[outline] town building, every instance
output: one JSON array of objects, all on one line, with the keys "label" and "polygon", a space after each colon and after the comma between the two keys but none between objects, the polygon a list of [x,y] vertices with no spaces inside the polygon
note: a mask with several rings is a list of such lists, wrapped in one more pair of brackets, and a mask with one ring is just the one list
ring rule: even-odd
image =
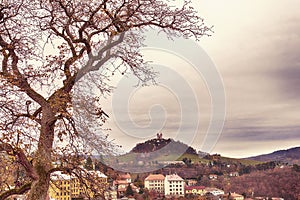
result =
[{"label": "town building", "polygon": [[209,179],[214,180],[215,180],[219,177],[215,174],[210,174],[209,177]]},{"label": "town building", "polygon": [[127,173],[125,174],[118,175],[117,179],[113,181],[113,185],[117,190],[117,191],[121,196],[124,195],[125,192],[129,184],[131,184],[131,178],[130,174]]},{"label": "town building", "polygon": [[149,190],[153,190],[159,193],[164,193],[164,183],[165,177],[161,174],[150,174],[149,176],[145,178],[144,183],[145,188],[147,188]]},{"label": "town building", "polygon": [[227,193],[229,194],[225,194],[223,195],[223,199],[227,200],[225,199],[232,200],[244,200],[244,196],[241,195],[236,193]]},{"label": "town building", "polygon": [[[65,174],[60,172],[56,172],[51,175],[51,181],[49,189],[49,195],[50,199],[61,200],[70,200],[76,198],[82,198],[87,196],[92,197],[99,195],[97,194],[96,194],[90,190],[88,181],[84,182],[83,181],[76,177],[68,174]],[[100,192],[98,193],[104,192],[104,190],[107,185],[107,176],[102,173],[98,171],[88,171],[89,175],[95,177],[98,184],[92,187],[98,191]]]},{"label": "town building", "polygon": [[171,174],[173,175],[166,175],[164,183],[165,187],[165,195],[168,196],[184,196],[184,185],[185,185],[184,181],[181,177],[176,174]]},{"label": "town building", "polygon": [[239,176],[239,172],[230,172],[229,175],[231,177],[238,177]]},{"label": "town building", "polygon": [[210,193],[215,196],[224,195],[224,191],[220,189],[216,188],[212,188],[209,187],[205,188],[206,193]]},{"label": "town building", "polygon": [[182,161],[158,161],[158,164],[166,166],[169,165],[173,165],[171,164],[175,165],[179,165],[177,164],[181,165],[185,165],[186,164]]},{"label": "town building", "polygon": [[[52,174],[51,179],[52,181],[50,182],[49,193],[50,199],[61,200],[71,200],[71,182],[71,176],[60,172],[56,172]],[[76,188],[72,188],[73,189],[75,189]],[[72,186],[74,186],[73,184]]]},{"label": "town building", "polygon": [[131,183],[132,182],[131,177],[132,176],[128,173],[124,174],[119,175],[117,179],[119,180],[123,180],[127,182],[127,183]]},{"label": "town building", "polygon": [[186,181],[188,186],[193,186],[197,185],[198,181],[194,179],[187,179]]},{"label": "town building", "polygon": [[205,195],[206,191],[204,186],[185,186],[185,195],[194,195],[201,196]]},{"label": "town building", "polygon": [[116,189],[117,191],[118,197],[121,197],[125,196],[126,191],[128,186],[130,185],[133,191],[138,193],[139,192],[139,188],[135,186],[132,182],[131,175],[128,173],[124,174],[122,174],[118,176],[116,180],[113,181],[113,185]]},{"label": "town building", "polygon": [[104,195],[105,200],[117,200],[117,191],[115,190],[109,190],[105,192]]}]

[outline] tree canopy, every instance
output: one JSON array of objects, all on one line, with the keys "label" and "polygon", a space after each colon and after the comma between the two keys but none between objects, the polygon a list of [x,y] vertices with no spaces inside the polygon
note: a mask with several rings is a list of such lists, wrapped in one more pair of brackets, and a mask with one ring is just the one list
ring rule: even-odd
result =
[{"label": "tree canopy", "polygon": [[[104,123],[107,117],[102,109],[100,95],[112,93],[112,88],[108,80],[117,73],[133,73],[142,83],[155,79],[155,73],[144,61],[139,51],[142,44],[142,33],[148,29],[155,27],[164,32],[170,37],[193,37],[197,40],[204,35],[208,35],[210,30],[190,5],[190,1],[184,1],[180,8],[170,6],[167,2],[159,0],[23,0],[2,0],[0,4],[0,58],[1,62],[0,77],[0,151],[7,158],[13,158],[14,165],[22,169],[24,173],[17,185],[11,185],[5,190],[1,190],[0,199],[4,199],[14,194],[20,194],[28,192],[28,199],[46,199],[52,172],[60,171],[80,177],[87,177],[79,167],[84,159],[83,155],[94,150],[105,152],[111,151],[113,147],[108,141],[106,135],[99,133],[100,127],[89,126],[91,122],[97,121],[100,126]],[[95,83],[98,87],[98,96],[82,92],[75,85],[81,83],[85,76],[95,76]],[[11,174],[16,179],[20,178]],[[53,163],[59,161],[59,165]]]}]

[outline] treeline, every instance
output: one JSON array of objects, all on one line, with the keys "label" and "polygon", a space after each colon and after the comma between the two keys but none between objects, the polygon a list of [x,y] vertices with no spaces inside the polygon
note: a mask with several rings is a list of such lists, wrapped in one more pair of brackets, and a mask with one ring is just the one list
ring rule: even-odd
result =
[{"label": "treeline", "polygon": [[245,194],[250,197],[252,194],[256,196],[281,197],[285,199],[292,200],[297,200],[298,196],[300,193],[300,173],[289,167],[284,168],[276,168],[263,171],[258,171],[248,174],[230,179],[230,184],[224,180],[223,187],[228,191],[236,192],[241,194]]}]

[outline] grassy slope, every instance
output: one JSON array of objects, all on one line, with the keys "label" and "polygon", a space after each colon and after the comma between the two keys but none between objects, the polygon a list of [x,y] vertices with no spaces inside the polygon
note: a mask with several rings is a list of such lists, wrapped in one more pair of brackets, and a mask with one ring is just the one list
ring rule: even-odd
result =
[{"label": "grassy slope", "polygon": [[[192,163],[207,163],[210,161],[207,159],[205,159],[198,156],[199,155],[189,154],[186,153],[180,156],[176,154],[167,154],[158,156],[155,160],[160,161],[172,161],[176,160],[178,161],[182,161],[183,158],[186,158],[191,159]],[[222,162],[229,163],[240,163],[244,165],[254,165],[263,163],[262,161],[258,161],[247,159],[235,159],[237,158],[222,157],[221,155],[220,159]],[[135,160],[135,154],[131,153],[127,153],[118,157],[119,162],[129,162]]]}]

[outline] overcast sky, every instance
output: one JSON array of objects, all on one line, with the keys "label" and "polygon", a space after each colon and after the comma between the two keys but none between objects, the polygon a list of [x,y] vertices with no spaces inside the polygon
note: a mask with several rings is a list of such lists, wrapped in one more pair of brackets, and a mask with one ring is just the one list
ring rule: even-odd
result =
[{"label": "overcast sky", "polygon": [[[226,97],[226,115],[224,127],[219,138],[214,144],[209,153],[220,153],[225,156],[238,157],[246,157],[259,154],[267,153],[300,145],[300,53],[300,15],[298,10],[300,6],[300,1],[296,0],[243,0],[228,0],[224,1],[210,0],[194,0],[193,4],[208,25],[214,25],[212,37],[202,39],[199,43],[214,62],[223,80]],[[199,110],[196,114],[187,108],[182,108],[182,98],[189,98],[189,96],[178,97],[168,86],[148,87],[137,90],[128,100],[129,106],[117,113],[119,119],[124,119],[123,124],[126,130],[115,125],[116,117],[111,117],[106,126],[112,128],[110,137],[123,146],[124,150],[128,151],[138,142],[155,137],[156,131],[163,132],[164,137],[180,138],[179,132],[184,131],[188,134],[196,123],[198,128],[194,137],[188,137],[188,142],[199,151],[203,145],[203,142],[208,129],[212,110],[211,95],[203,79],[195,77],[191,69],[186,74],[182,72],[183,79],[189,79],[188,83],[192,89],[196,97]],[[160,57],[173,62],[164,63],[163,59],[155,62],[159,64],[170,65],[176,68],[177,72],[181,69],[176,67],[186,65],[176,58],[168,58],[168,55],[162,52],[148,50],[147,55],[150,59]],[[170,76],[158,80],[178,81],[175,76]],[[193,100],[185,99],[183,104],[190,104],[192,109],[195,104]],[[188,123],[183,116],[182,111],[190,113]],[[126,120],[126,110],[130,113],[131,121]],[[179,89],[186,91],[183,87],[189,87],[183,83]],[[107,112],[112,116],[112,110],[107,106]],[[200,124],[193,119],[199,118]],[[113,106],[122,105],[115,102]]]},{"label": "overcast sky", "polygon": [[281,1],[277,0],[267,0],[261,1],[257,0],[237,1],[239,0],[219,1],[214,0],[210,1],[195,1],[195,6],[210,25],[214,25],[215,34],[210,38],[204,40],[201,44],[215,62],[223,77],[227,98],[227,116],[222,136],[213,151],[232,156],[246,156],[270,152],[274,150],[300,145],[300,78],[300,16],[298,10],[300,2],[296,0]]}]

